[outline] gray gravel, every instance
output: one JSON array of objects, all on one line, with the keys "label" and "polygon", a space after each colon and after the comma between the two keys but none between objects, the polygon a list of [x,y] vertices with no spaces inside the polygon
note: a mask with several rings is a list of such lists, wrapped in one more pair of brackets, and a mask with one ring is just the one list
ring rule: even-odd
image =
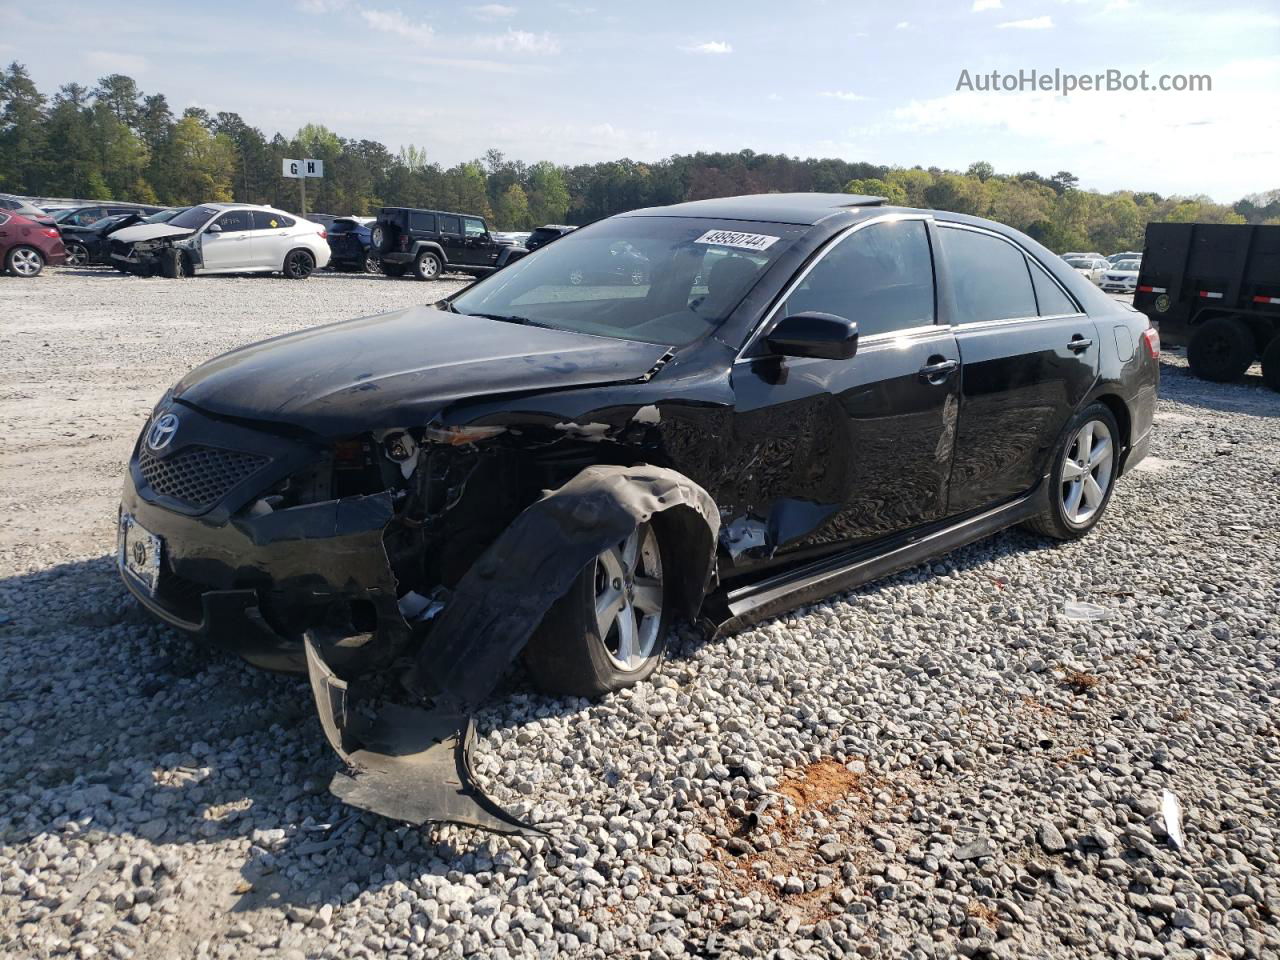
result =
[{"label": "gray gravel", "polygon": [[[481,719],[478,772],[495,795],[553,830],[551,840],[505,840],[459,828],[411,829],[348,811],[325,792],[334,765],[301,680],[258,672],[150,622],[118,586],[110,559],[119,476],[136,431],[162,389],[197,361],[243,342],[309,325],[432,300],[454,286],[368,278],[144,280],[64,269],[29,283],[0,278],[0,426],[4,433],[0,540],[0,955],[93,957],[776,956],[1277,957],[1280,946],[1280,399],[1257,382],[1218,386],[1191,380],[1178,357],[1167,357],[1154,458],[1122,483],[1101,529],[1083,542],[1059,547],[1013,531],[867,588],[711,644],[686,639],[655,680],[597,703],[537,696],[515,675]],[[1166,789],[1181,801],[1184,848],[1169,839],[1160,807]]]}]

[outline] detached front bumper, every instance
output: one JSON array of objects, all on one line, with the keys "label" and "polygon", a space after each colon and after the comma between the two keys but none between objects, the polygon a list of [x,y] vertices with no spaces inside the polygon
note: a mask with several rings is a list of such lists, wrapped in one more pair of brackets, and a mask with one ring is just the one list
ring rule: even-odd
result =
[{"label": "detached front bumper", "polygon": [[277,511],[260,516],[203,517],[183,515],[142,498],[131,475],[127,478],[120,511],[157,540],[160,554],[153,587],[128,569],[122,551],[117,562],[125,585],[149,611],[169,623],[266,669],[306,672],[302,635],[306,627],[326,622],[377,624],[370,639],[379,641],[372,649],[384,651],[405,641],[410,631],[398,609],[394,582],[381,537],[393,514],[390,495],[354,497]]}]

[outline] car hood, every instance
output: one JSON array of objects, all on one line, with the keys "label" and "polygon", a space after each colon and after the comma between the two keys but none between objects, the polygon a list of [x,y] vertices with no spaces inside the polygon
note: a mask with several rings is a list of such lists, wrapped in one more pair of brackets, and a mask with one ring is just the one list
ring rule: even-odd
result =
[{"label": "car hood", "polygon": [[162,222],[157,224],[141,224],[119,230],[112,234],[113,239],[128,243],[188,235],[194,232],[191,228],[176,227]]},{"label": "car hood", "polygon": [[422,307],[310,329],[234,350],[193,370],[174,389],[174,398],[214,415],[288,423],[322,436],[343,436],[372,429],[427,424],[442,407],[462,399],[622,382],[642,378],[659,363],[670,347],[516,324]]}]

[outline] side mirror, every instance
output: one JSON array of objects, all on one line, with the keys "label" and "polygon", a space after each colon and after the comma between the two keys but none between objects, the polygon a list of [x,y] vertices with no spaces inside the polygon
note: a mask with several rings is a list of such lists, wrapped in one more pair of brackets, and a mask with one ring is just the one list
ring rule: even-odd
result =
[{"label": "side mirror", "polygon": [[223,231],[220,225],[215,222],[207,227],[207,233],[219,233]]},{"label": "side mirror", "polygon": [[778,323],[766,338],[767,345],[775,355],[829,359],[849,359],[856,354],[858,333],[856,322],[833,314],[818,312],[804,312],[787,316]]}]

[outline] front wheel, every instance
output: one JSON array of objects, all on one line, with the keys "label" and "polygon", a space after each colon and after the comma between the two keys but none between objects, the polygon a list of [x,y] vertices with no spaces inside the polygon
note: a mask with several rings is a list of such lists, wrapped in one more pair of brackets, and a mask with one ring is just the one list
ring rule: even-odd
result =
[{"label": "front wheel", "polygon": [[632,685],[652,674],[660,664],[666,648],[673,592],[668,589],[664,572],[673,569],[669,554],[653,522],[641,524],[628,538],[606,550],[584,568],[568,591],[551,608],[526,648],[525,663],[536,684],[545,692],[592,697]]},{"label": "front wheel", "polygon": [[1026,527],[1035,533],[1061,540],[1073,540],[1084,536],[1098,523],[1110,500],[1119,464],[1120,433],[1115,417],[1104,404],[1094,403],[1077,414],[1065,430],[1054,461],[1050,477],[1049,504],[1045,512],[1027,522]]},{"label": "front wheel", "polygon": [[1255,342],[1251,331],[1246,323],[1235,317],[1217,317],[1198,327],[1190,340],[1187,350],[1188,363],[1193,374],[1200,378],[1215,382],[1231,382],[1241,377],[1252,363],[1255,355]]},{"label": "front wheel", "polygon": [[287,255],[283,264],[283,273],[286,278],[296,280],[303,280],[308,278],[315,269],[315,261],[311,254],[304,250],[294,250]]},{"label": "front wheel", "polygon": [[163,277],[170,279],[182,279],[190,276],[191,271],[189,262],[183,250],[168,248],[162,252],[160,259],[160,272]]},{"label": "front wheel", "polygon": [[39,275],[44,267],[44,257],[36,248],[24,246],[19,246],[10,250],[5,260],[6,269],[12,276],[30,279]]}]

